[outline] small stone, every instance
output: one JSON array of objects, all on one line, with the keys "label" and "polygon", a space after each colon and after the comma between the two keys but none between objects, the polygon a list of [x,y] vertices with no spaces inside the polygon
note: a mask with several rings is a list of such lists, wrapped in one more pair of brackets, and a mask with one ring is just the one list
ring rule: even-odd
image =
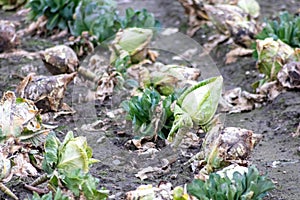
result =
[{"label": "small stone", "polygon": [[121,161],[117,159],[115,160],[114,160],[111,162],[115,165],[120,165]]}]

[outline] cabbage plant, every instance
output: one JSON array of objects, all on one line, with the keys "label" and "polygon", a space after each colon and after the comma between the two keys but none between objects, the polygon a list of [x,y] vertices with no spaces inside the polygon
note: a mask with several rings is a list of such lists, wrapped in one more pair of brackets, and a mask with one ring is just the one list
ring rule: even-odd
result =
[{"label": "cabbage plant", "polygon": [[267,192],[275,188],[273,182],[265,176],[261,175],[255,166],[250,166],[249,168],[239,167],[240,168],[244,168],[247,170],[238,170],[234,169],[227,172],[221,173],[210,173],[208,180],[204,181],[196,179],[190,184],[188,184],[187,189],[188,193],[194,196],[200,200],[208,200],[212,199],[217,200],[262,200],[267,194]]},{"label": "cabbage plant", "polygon": [[279,39],[285,43],[293,47],[300,47],[300,17],[298,16],[294,16],[290,14],[287,12],[282,12],[276,20],[270,21],[272,20],[267,20],[265,26],[261,32],[256,35],[257,40],[258,39],[263,40],[270,37],[274,39],[274,40],[278,40]]},{"label": "cabbage plant", "polygon": [[267,38],[263,40],[257,40],[256,43],[256,51],[257,61],[256,66],[260,72],[264,74],[265,75],[264,79],[259,82],[254,84],[255,87],[263,85],[264,83],[269,81],[273,81],[277,79],[277,75],[284,65],[291,61],[295,61],[299,60],[299,52],[280,40],[281,39],[275,40],[272,38]]},{"label": "cabbage plant", "polygon": [[155,89],[146,88],[141,95],[133,97],[129,100],[122,102],[122,106],[127,113],[126,119],[132,121],[132,125],[137,136],[153,136],[157,135],[164,140],[167,137],[172,125],[174,118],[173,113],[170,108],[170,107],[173,102],[177,97],[175,93],[166,97],[161,96]]},{"label": "cabbage plant", "polygon": [[95,35],[99,42],[103,42],[111,37],[119,31],[119,29],[124,29],[130,27],[151,28],[155,27],[159,27],[159,22],[155,18],[153,14],[144,9],[140,11],[136,11],[131,8],[126,9],[126,16],[120,16],[117,10],[117,3],[113,0],[92,1],[88,0],[83,0],[78,6],[74,14],[74,20],[69,21],[69,27],[71,31],[72,35],[79,36],[86,30],[90,35]]},{"label": "cabbage plant", "polygon": [[187,89],[178,99],[176,104],[174,108],[174,113],[175,119],[172,127],[167,139],[172,143],[176,132],[178,131],[175,143],[176,144],[181,141],[181,139],[188,130],[190,128],[194,125],[200,125],[204,130],[208,131],[217,108],[221,93],[223,81],[222,75],[217,77],[214,77],[204,80],[193,86]]},{"label": "cabbage plant", "polygon": [[68,28],[68,21],[72,20],[73,18],[73,14],[75,13],[75,9],[79,3],[81,1],[79,0],[64,0],[66,1],[59,0],[55,0],[51,1],[47,0],[29,0],[27,6],[31,9],[29,14],[28,16],[30,20],[36,20],[41,16],[45,16],[47,19],[47,23],[46,27],[48,30],[52,30],[55,28],[64,29]]},{"label": "cabbage plant", "polygon": [[45,151],[43,164],[43,168],[48,174],[53,173],[54,170],[57,170],[64,173],[64,172],[73,171],[79,169],[86,173],[89,171],[89,166],[94,163],[98,162],[98,160],[92,158],[92,149],[88,145],[85,137],[80,136],[75,138],[74,137],[72,132],[68,132],[63,142],[61,143],[54,133],[49,134],[46,140],[45,145]]},{"label": "cabbage plant", "polygon": [[97,185],[100,181],[88,173],[90,165],[94,163],[98,162],[98,160],[92,158],[92,149],[88,145],[85,137],[74,137],[72,132],[68,132],[63,142],[61,143],[54,133],[50,133],[47,138],[45,144],[45,149],[44,158],[42,166],[46,174],[35,181],[30,185],[34,186],[38,185],[48,180],[48,186],[51,190],[56,191],[56,188],[60,187],[62,184],[72,191],[75,196],[79,197],[82,193],[86,199],[105,199],[107,195],[105,190],[97,190]]}]

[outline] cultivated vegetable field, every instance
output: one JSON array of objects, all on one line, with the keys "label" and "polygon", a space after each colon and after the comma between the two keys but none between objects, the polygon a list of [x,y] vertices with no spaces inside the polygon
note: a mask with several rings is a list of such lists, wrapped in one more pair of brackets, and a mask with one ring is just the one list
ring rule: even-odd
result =
[{"label": "cultivated vegetable field", "polygon": [[147,1],[131,0],[52,0],[0,0],[0,199],[50,200],[71,199],[90,200],[94,199],[159,200],[261,200],[298,199],[300,194],[298,187],[300,179],[300,21],[300,2],[295,1],[229,0],[151,0]]}]

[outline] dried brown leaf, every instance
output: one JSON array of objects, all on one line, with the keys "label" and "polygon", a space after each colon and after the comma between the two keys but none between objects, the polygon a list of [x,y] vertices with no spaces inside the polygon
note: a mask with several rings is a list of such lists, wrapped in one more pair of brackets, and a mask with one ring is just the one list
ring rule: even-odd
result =
[{"label": "dried brown leaf", "polygon": [[126,200],[146,199],[155,199],[159,200],[160,199],[169,200],[173,199],[172,190],[172,184],[170,183],[163,183],[158,186],[159,187],[154,187],[151,185],[143,185],[139,186],[136,190],[127,192],[126,195]]},{"label": "dried brown leaf", "polygon": [[73,80],[77,73],[75,72],[71,74],[65,74],[53,76],[39,76],[34,74],[30,74],[21,82],[17,88],[17,93],[20,97],[32,100],[39,109],[42,109],[42,112],[54,111],[56,112],[60,110],[62,106],[62,102],[67,85]]},{"label": "dried brown leaf", "polygon": [[208,37],[208,42],[204,44],[204,48],[206,52],[204,53],[210,53],[210,51],[211,51],[217,46],[221,43],[222,43],[229,38],[228,36],[220,34],[216,34],[218,35],[214,35],[209,38]]},{"label": "dried brown leaf", "polygon": [[226,59],[225,63],[228,64],[235,62],[236,62],[237,58],[240,57],[244,56],[248,56],[252,55],[254,50],[252,49],[248,49],[241,47],[237,47],[239,48],[236,48],[232,50],[226,54]]},{"label": "dried brown leaf", "polygon": [[77,68],[79,64],[79,61],[75,52],[69,47],[65,45],[59,45],[47,49],[43,52],[41,53],[41,57],[46,67],[51,73],[55,75],[59,74],[70,73],[74,72]]},{"label": "dried brown leaf", "polygon": [[236,113],[244,111],[249,111],[261,106],[262,104],[266,99],[266,95],[262,94],[254,94],[244,91],[242,91],[242,89],[238,87],[231,90],[227,91],[223,94],[223,100],[225,100],[221,102],[222,108],[221,110],[227,112],[232,113]]},{"label": "dried brown leaf", "polygon": [[291,89],[296,88],[300,89],[300,62],[292,62],[285,64],[279,72],[277,76],[277,77],[279,81],[284,87],[291,88]]},{"label": "dried brown leaf", "polygon": [[12,50],[11,52],[5,53],[0,54],[0,59],[17,58],[22,57],[20,58],[24,57],[32,60],[32,59],[36,58],[40,58],[40,52],[30,52],[23,50],[17,49],[19,50]]},{"label": "dried brown leaf", "polygon": [[37,176],[38,173],[35,167],[33,167],[31,163],[29,158],[28,153],[20,153],[16,155],[13,160],[14,165],[12,168],[12,174],[13,174],[20,177]]},{"label": "dried brown leaf", "polygon": [[27,129],[34,132],[41,130],[41,125],[37,118],[39,111],[32,101],[24,99],[17,103],[17,98],[13,92],[7,91],[3,96],[0,102],[0,125],[1,131],[3,136],[10,137],[10,136],[15,137],[20,137],[22,130]]},{"label": "dried brown leaf", "polygon": [[16,33],[16,29],[15,24],[9,21],[4,20],[0,20],[0,53],[11,49],[15,47],[19,42],[19,40]]},{"label": "dried brown leaf", "polygon": [[[203,143],[203,149],[205,160],[206,165],[202,168],[197,176],[205,179],[209,173],[213,172],[223,167],[231,164],[236,163],[243,165],[247,165],[247,159],[251,153],[255,146],[260,140],[262,136],[259,134],[255,134],[250,130],[234,127],[228,127],[224,129],[218,134],[212,133],[208,133]],[[201,165],[204,163],[200,161]]]}]

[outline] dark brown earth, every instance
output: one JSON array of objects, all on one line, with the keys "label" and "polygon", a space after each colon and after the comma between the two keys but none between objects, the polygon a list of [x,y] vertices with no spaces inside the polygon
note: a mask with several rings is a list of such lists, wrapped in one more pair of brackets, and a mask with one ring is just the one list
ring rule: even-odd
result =
[{"label": "dark brown earth", "polygon": [[[191,169],[182,165],[187,159],[161,144],[162,151],[156,156],[139,156],[124,146],[125,142],[132,137],[130,129],[126,126],[115,125],[116,120],[105,121],[113,125],[108,130],[91,132],[80,129],[83,124],[92,123],[96,118],[84,119],[79,112],[73,118],[69,117],[60,118],[59,130],[63,132],[67,130],[74,130],[77,135],[85,135],[94,152],[94,157],[101,161],[92,167],[91,173],[99,178],[101,185],[110,190],[115,199],[122,199],[127,191],[133,190],[141,184],[157,184],[162,181],[171,181],[174,187],[191,181],[193,176]],[[225,126],[237,126],[252,130],[265,136],[253,152],[250,161],[259,168],[262,173],[267,173],[270,178],[276,182],[277,189],[271,192],[266,199],[273,200],[300,200],[300,192],[298,185],[300,178],[300,163],[299,138],[291,136],[300,121],[300,91],[289,91],[277,97],[274,101],[259,109],[244,113],[227,115]],[[255,61],[251,58],[243,58],[232,64],[224,65],[224,56],[229,48],[224,44],[214,49],[211,55],[224,78],[225,88],[230,89],[236,87],[241,87],[251,92],[251,84],[258,79],[255,67]],[[171,0],[150,0],[146,1],[134,0],[119,0],[119,6],[121,10],[127,7],[132,7],[136,9],[146,8],[155,14],[165,28],[178,26],[181,31],[185,31],[187,27],[183,9],[177,1]],[[0,97],[4,91],[13,90],[20,80],[16,75],[26,75],[25,66],[35,68],[39,74],[47,74],[40,60],[15,59],[0,60]],[[291,0],[283,1],[274,0],[268,1],[260,0],[262,18],[276,15],[279,11],[286,10],[296,12],[300,7],[300,2]],[[160,174],[144,181],[134,177],[138,170],[148,166],[159,166],[164,157],[170,160],[177,159],[171,166],[171,170],[164,174]],[[85,104],[78,105],[72,98],[78,89],[70,87],[66,97],[67,102],[75,104],[83,109],[96,110],[96,116],[103,120],[107,119],[106,112],[111,107],[107,105],[101,106],[97,103]],[[20,47],[31,52],[55,45],[48,39],[36,37],[23,39]],[[22,200],[31,194],[23,188],[21,181],[17,181],[10,185]],[[207,30],[201,30],[196,33],[194,39],[201,44],[205,43]],[[0,12],[0,18],[20,20],[20,18]],[[117,135],[121,131],[126,133],[123,135]],[[192,153],[198,149],[190,149]],[[250,75],[245,75],[248,70]]]}]

